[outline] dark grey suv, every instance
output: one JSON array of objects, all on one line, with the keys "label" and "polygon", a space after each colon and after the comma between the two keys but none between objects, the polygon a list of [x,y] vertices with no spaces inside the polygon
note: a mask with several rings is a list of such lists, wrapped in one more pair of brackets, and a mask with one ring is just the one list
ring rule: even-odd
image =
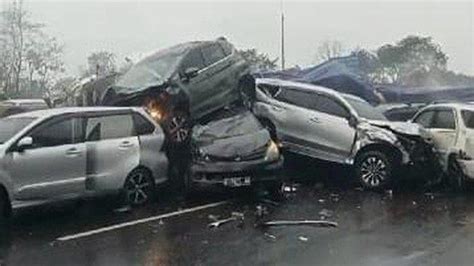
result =
[{"label": "dark grey suv", "polygon": [[103,99],[103,105],[126,106],[143,106],[147,107],[152,116],[163,125],[171,143],[182,143],[188,141],[190,136],[189,132],[192,127],[192,121],[200,118],[239,100],[244,87],[253,85],[253,81],[249,74],[249,66],[230,43],[222,37],[214,41],[200,41],[184,43],[158,52],[140,61],[121,77],[115,85],[107,90]]}]

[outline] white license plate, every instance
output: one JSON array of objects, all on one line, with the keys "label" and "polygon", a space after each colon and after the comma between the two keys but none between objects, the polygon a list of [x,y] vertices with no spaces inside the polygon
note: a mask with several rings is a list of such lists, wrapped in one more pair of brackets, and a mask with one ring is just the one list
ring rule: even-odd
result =
[{"label": "white license plate", "polygon": [[224,178],[224,186],[233,187],[251,186],[251,177],[249,176],[245,176],[247,177],[240,177],[228,178]]}]

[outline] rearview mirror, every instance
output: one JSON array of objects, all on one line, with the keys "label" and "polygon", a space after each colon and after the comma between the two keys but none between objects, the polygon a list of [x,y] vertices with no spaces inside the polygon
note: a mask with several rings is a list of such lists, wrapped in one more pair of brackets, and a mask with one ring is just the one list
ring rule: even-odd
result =
[{"label": "rearview mirror", "polygon": [[199,69],[195,67],[191,67],[186,69],[185,70],[183,73],[183,77],[187,80],[188,80],[198,75]]},{"label": "rearview mirror", "polygon": [[23,138],[18,141],[17,146],[18,151],[22,152],[23,151],[28,148],[32,147],[33,143],[33,141],[32,137],[28,136]]}]

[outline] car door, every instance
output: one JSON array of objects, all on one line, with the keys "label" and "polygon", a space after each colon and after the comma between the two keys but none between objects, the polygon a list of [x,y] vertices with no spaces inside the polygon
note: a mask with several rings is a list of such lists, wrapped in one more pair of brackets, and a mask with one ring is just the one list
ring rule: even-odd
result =
[{"label": "car door", "polygon": [[[204,108],[204,104],[208,95],[205,94],[206,90],[209,86],[208,73],[205,67],[204,59],[200,48],[198,47],[191,50],[186,56],[181,63],[180,67],[179,67],[181,74],[180,86],[184,88],[189,98],[190,102],[190,109],[192,117],[200,117],[200,113]],[[183,76],[185,71],[193,68],[198,70],[197,75],[193,77],[187,77]]]},{"label": "car door", "polygon": [[270,105],[269,109],[269,118],[273,123],[277,130],[278,137],[283,143],[286,146],[291,150],[298,152],[305,152],[306,144],[302,135],[307,128],[308,123],[305,118],[308,110],[302,107],[298,104],[301,98],[300,95],[296,89],[290,87],[280,86],[269,100],[268,104]]},{"label": "car door", "polygon": [[82,124],[80,118],[74,117],[56,117],[40,124],[25,135],[33,138],[33,145],[23,151],[19,151],[14,148],[6,156],[7,160],[6,167],[15,181],[15,188],[16,192],[14,198],[18,200],[25,200],[44,199],[60,197],[69,194],[75,194],[84,192],[85,188],[86,160],[86,151],[85,144],[80,133]]},{"label": "car door", "polygon": [[437,108],[435,109],[430,109],[423,111],[415,117],[413,121],[421,125],[430,132],[435,146],[442,157],[448,156],[451,148],[456,144],[457,132],[456,118],[456,114],[454,110],[450,108]]},{"label": "car door", "polygon": [[344,162],[351,152],[355,137],[355,129],[349,125],[348,118],[351,116],[349,110],[337,99],[330,95],[318,92],[303,91],[304,95],[300,103],[309,110],[305,114],[305,118],[307,125],[307,130],[303,132],[302,136],[309,147],[311,147],[316,157],[326,160],[338,162]]},{"label": "car door", "polygon": [[205,73],[208,79],[208,86],[205,92],[203,92],[206,96],[204,103],[205,108],[210,112],[219,108],[233,100],[234,96],[230,95],[232,94],[237,95],[234,90],[236,86],[232,82],[238,82],[236,77],[232,77],[230,73],[231,69],[230,67],[232,63],[230,56],[227,55],[222,47],[219,43],[209,43],[202,47],[202,52],[205,64]]},{"label": "car door", "polygon": [[98,191],[99,190],[114,190],[122,188],[126,178],[131,171],[139,165],[139,141],[134,129],[134,124],[131,112],[121,112],[117,113],[94,113],[86,115],[85,130],[85,134],[87,153],[87,180],[86,185],[88,190]]}]

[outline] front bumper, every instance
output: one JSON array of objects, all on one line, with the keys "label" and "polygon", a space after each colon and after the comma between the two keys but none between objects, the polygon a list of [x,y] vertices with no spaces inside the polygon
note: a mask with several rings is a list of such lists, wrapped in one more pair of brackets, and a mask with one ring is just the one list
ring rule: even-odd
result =
[{"label": "front bumper", "polygon": [[457,161],[459,164],[464,174],[467,179],[474,180],[474,160],[467,160],[457,159]]},{"label": "front bumper", "polygon": [[279,180],[281,177],[281,169],[283,166],[284,160],[282,155],[278,160],[268,162],[262,159],[260,160],[237,162],[194,162],[191,168],[191,176],[193,184],[204,186],[211,185],[230,186],[234,186],[236,185],[230,185],[228,181],[231,179],[249,179],[251,184],[263,182]]}]

